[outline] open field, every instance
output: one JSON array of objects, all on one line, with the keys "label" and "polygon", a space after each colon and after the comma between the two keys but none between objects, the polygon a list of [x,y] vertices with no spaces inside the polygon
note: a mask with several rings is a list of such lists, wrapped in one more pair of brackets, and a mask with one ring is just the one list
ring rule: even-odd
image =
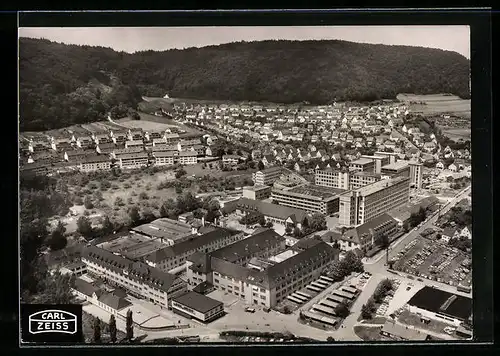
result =
[{"label": "open field", "polygon": [[359,325],[354,327],[354,331],[356,335],[362,339],[364,341],[389,341],[392,340],[386,337],[385,337],[380,334],[382,327],[383,326],[369,326]]},{"label": "open field", "polygon": [[431,115],[448,113],[460,116],[470,117],[471,113],[471,100],[469,99],[465,100],[453,95],[441,94],[424,95],[406,94],[398,94],[397,99],[403,102],[415,102],[419,103],[422,102],[426,104],[410,104],[411,111],[421,112],[425,115]]},{"label": "open field", "polygon": [[126,118],[128,119],[122,119],[115,121],[119,124],[132,129],[142,129],[146,131],[156,130],[158,131],[162,131],[167,130],[165,129],[175,126],[164,123],[152,122],[153,121],[137,120],[130,119]]},{"label": "open field", "polygon": [[[108,215],[113,221],[124,222],[128,219],[129,207],[136,206],[142,210],[149,210],[158,216],[161,204],[169,198],[175,199],[179,193],[190,192],[194,195],[205,192],[223,191],[226,186],[225,180],[230,179],[234,187],[249,185],[251,181],[251,172],[224,172],[216,168],[208,168],[203,169],[201,164],[184,167],[188,175],[176,180],[174,171],[167,169],[158,171],[150,170],[146,172],[142,170],[124,171],[117,178],[110,174],[106,179],[91,180],[81,185],[79,179],[68,178],[69,193],[82,199],[86,196],[90,196],[95,207],[87,211],[95,211],[97,215]],[[85,209],[80,205],[80,210],[76,216],[67,218],[68,231],[76,229],[76,221]],[[181,184],[176,189],[175,183]]]},{"label": "open field", "polygon": [[471,129],[469,128],[461,128],[463,129],[457,128],[449,128],[443,127],[442,130],[443,134],[450,138],[451,140],[456,141],[460,140],[461,139],[466,140],[470,140],[471,138]]}]

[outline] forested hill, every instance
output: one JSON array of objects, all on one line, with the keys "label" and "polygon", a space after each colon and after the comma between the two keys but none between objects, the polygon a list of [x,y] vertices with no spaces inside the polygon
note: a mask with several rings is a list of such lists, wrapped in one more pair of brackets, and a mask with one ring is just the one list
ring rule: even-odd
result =
[{"label": "forested hill", "polygon": [[[361,44],[342,41],[281,41],[242,42],[213,46],[159,52],[147,51],[131,54],[114,51],[108,48],[59,44],[45,40],[20,38],[20,51],[21,130],[59,127],[78,122],[102,119],[107,111],[121,103],[134,109],[142,96],[163,96],[166,92],[172,97],[206,99],[263,101],[285,103],[308,101],[313,104],[326,104],[334,100],[367,101],[385,98],[390,99],[403,92],[416,94],[449,93],[465,98],[469,97],[469,60],[454,52],[416,47]],[[123,115],[123,107],[115,113]]]}]

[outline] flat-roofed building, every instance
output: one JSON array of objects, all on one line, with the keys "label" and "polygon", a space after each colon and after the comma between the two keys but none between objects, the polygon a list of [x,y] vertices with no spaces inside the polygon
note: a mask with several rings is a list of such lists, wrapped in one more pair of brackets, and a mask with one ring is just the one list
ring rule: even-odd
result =
[{"label": "flat-roofed building", "polygon": [[185,294],[173,298],[172,303],[172,311],[177,314],[200,321],[204,323],[208,323],[224,315],[224,304],[221,302],[198,293],[192,291]]},{"label": "flat-roofed building", "polygon": [[319,186],[332,187],[332,188],[343,189],[347,190],[349,187],[350,173],[347,171],[343,171],[336,169],[330,168],[321,170],[319,169],[315,171],[315,184]]},{"label": "flat-roofed building", "polygon": [[157,166],[174,165],[176,156],[178,155],[178,151],[155,151],[154,153],[153,151],[154,164]]},{"label": "flat-roofed building", "polygon": [[271,195],[271,188],[270,186],[262,185],[253,185],[255,186],[245,187],[244,186],[242,196],[249,199],[256,200],[261,200],[269,198]]},{"label": "flat-roofed building", "polygon": [[121,154],[118,159],[120,168],[125,169],[133,169],[147,167],[149,163],[149,155],[145,152],[139,152],[137,153],[131,153]]},{"label": "flat-roofed building", "polygon": [[362,171],[358,171],[356,172],[351,172],[349,176],[349,189],[356,189],[376,182],[381,180],[382,179],[382,175],[377,173]]},{"label": "flat-roofed building", "polygon": [[437,320],[458,327],[465,321],[469,319],[472,314],[472,299],[467,297],[447,292],[433,287],[426,286],[421,289],[408,301],[407,308],[410,312],[430,319]]},{"label": "flat-roofed building", "polygon": [[259,201],[246,198],[240,198],[240,199],[228,202],[224,205],[223,212],[226,214],[234,212],[239,215],[244,216],[255,215],[255,219],[254,223],[258,223],[259,214],[263,215],[266,221],[286,226],[301,228],[302,223],[307,216],[307,212],[302,209],[293,208],[286,206]]},{"label": "flat-roofed building", "polygon": [[182,151],[181,153],[180,151],[176,157],[176,162],[182,165],[192,165],[197,164],[198,160],[196,151]]},{"label": "flat-roofed building", "polygon": [[273,189],[271,193],[272,200],[278,204],[300,209],[311,212],[317,212],[326,215],[330,215],[339,211],[339,194],[345,191],[340,189],[309,184],[306,184],[288,189]]},{"label": "flat-roofed building", "polygon": [[272,167],[253,173],[252,178],[255,184],[258,185],[267,185],[271,186],[275,181],[279,179],[282,174],[282,170],[283,171],[281,167]]},{"label": "flat-roofed building", "polygon": [[399,154],[394,152],[388,152],[378,151],[373,155],[387,157],[389,160],[389,162],[385,164],[388,164],[395,163],[399,157]]},{"label": "flat-roofed building", "polygon": [[421,189],[422,187],[423,166],[423,164],[415,161],[411,161],[409,162],[410,168],[410,184],[412,185],[417,189]]},{"label": "flat-roofed building", "polygon": [[390,158],[389,156],[381,155],[371,155],[373,156],[365,155],[361,155],[360,158],[369,159],[373,160],[375,162],[374,169],[374,173],[376,173],[380,174],[381,172],[381,167],[390,163]]},{"label": "flat-roofed building", "polygon": [[192,235],[197,233],[190,224],[184,223],[179,221],[166,218],[160,218],[148,223],[136,227],[131,230],[131,234],[139,234],[153,239],[157,238],[168,245],[173,245],[188,239]]},{"label": "flat-roofed building", "polygon": [[349,170],[352,171],[374,172],[375,168],[375,163],[372,159],[360,158],[359,159],[349,162]]},{"label": "flat-roofed building", "polygon": [[357,226],[365,223],[395,208],[409,203],[410,177],[397,177],[390,179],[383,179],[377,182],[367,185],[363,187],[351,190],[340,195],[339,212],[339,226]]},{"label": "flat-roofed building", "polygon": [[130,140],[125,142],[125,148],[140,147],[144,147],[144,142],[141,140]]},{"label": "flat-roofed building", "polygon": [[381,174],[384,175],[390,176],[391,178],[400,177],[410,177],[410,168],[409,161],[401,160],[395,162],[381,167]]},{"label": "flat-roofed building", "polygon": [[104,155],[90,155],[88,156],[82,157],[78,167],[82,172],[90,172],[103,170],[107,170],[111,169],[111,161],[109,157]]}]

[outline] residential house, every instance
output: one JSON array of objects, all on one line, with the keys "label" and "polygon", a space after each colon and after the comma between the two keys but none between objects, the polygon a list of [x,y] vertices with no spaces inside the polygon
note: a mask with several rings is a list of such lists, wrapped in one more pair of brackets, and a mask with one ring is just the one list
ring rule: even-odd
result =
[{"label": "residential house", "polygon": [[449,227],[443,230],[441,234],[441,238],[444,242],[448,243],[451,239],[457,238],[461,235],[460,234],[455,228]]}]

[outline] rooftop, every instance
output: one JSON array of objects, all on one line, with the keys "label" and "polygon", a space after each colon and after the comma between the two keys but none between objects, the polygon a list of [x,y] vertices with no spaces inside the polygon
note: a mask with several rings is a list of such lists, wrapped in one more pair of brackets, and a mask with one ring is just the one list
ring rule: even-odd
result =
[{"label": "rooftop", "polygon": [[372,163],[374,161],[371,159],[363,158],[359,158],[359,159],[349,162],[349,164],[364,165]]},{"label": "rooftop", "polygon": [[252,235],[247,238],[234,243],[217,250],[211,253],[211,256],[231,262],[235,262],[242,258],[250,257],[279,243],[286,240],[274,231],[274,230],[269,229]]},{"label": "rooftop", "polygon": [[290,189],[284,190],[275,190],[279,193],[307,199],[322,201],[329,200],[336,198],[340,193],[344,192],[344,190],[335,188],[319,186],[311,184],[304,184]]},{"label": "rooftop", "polygon": [[280,263],[286,260],[287,259],[292,257],[298,254],[298,252],[293,250],[287,250],[277,255],[273,256],[269,258],[270,261]]},{"label": "rooftop", "polygon": [[141,225],[132,229],[132,231],[148,236],[159,238],[170,239],[175,240],[182,239],[192,234],[192,229],[190,225],[179,221],[166,218],[161,218],[147,224]]},{"label": "rooftop", "polygon": [[410,162],[405,160],[400,160],[393,163],[388,164],[381,167],[382,169],[395,170],[397,171],[405,169],[408,167],[409,167]]},{"label": "rooftop", "polygon": [[420,290],[412,297],[408,303],[410,305],[433,312],[442,314],[457,318],[457,319],[466,320],[472,313],[472,299],[462,296],[454,294],[435,288],[427,286]]},{"label": "rooftop", "polygon": [[146,258],[146,260],[155,263],[177,256],[181,255],[188,251],[192,251],[197,249],[203,246],[227,237],[232,235],[233,232],[226,229],[218,228],[201,235],[193,235],[185,240],[176,244],[159,249],[150,253]]},{"label": "rooftop", "polygon": [[253,186],[249,186],[244,188],[244,190],[253,191],[257,191],[269,189],[272,187],[265,185],[255,185]]},{"label": "rooftop", "polygon": [[122,255],[131,259],[135,259],[140,258],[160,249],[166,245],[157,238],[153,239],[140,235],[135,234],[130,236],[124,236],[111,241],[102,243],[97,246],[101,248],[114,253],[118,253]]},{"label": "rooftop", "polygon": [[[374,183],[358,188],[354,191],[356,191],[361,195],[365,196],[373,194],[387,188],[404,181],[409,181],[410,177],[395,177],[397,178],[387,179],[383,179]],[[409,183],[408,186],[409,188]]]},{"label": "rooftop", "polygon": [[223,303],[214,299],[208,297],[202,294],[197,293],[193,291],[187,293],[173,298],[172,300],[188,307],[202,313],[205,313],[215,308],[220,307]]},{"label": "rooftop", "polygon": [[233,211],[238,208],[247,211],[252,211],[259,212],[264,215],[281,219],[285,220],[289,217],[296,222],[302,222],[307,214],[308,213],[303,210],[289,207],[276,204],[269,203],[261,201],[244,198],[240,198],[240,199],[226,203],[225,203],[224,207],[224,211],[229,212]]}]

